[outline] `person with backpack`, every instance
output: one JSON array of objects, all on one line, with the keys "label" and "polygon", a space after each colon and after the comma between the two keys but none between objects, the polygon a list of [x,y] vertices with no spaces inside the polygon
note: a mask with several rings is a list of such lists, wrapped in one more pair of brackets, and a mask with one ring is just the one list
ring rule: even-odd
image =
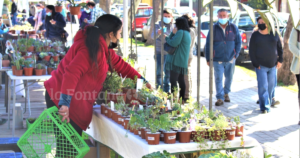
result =
[{"label": "person with backpack", "polygon": [[[209,67],[210,53],[210,32],[213,31],[213,62],[216,92],[218,93],[216,95],[217,101],[215,104],[216,106],[220,106],[224,104],[224,102],[230,102],[229,93],[231,91],[231,87],[235,66],[236,59],[238,58],[241,48],[241,38],[238,27],[229,21],[229,17],[228,13],[226,9],[219,9],[218,12],[218,22],[213,26],[213,30],[209,31],[207,36],[205,49],[207,64]],[[223,88],[223,74],[225,77],[225,85]]]},{"label": "person with backpack", "polygon": [[[291,65],[291,69],[290,67],[291,72],[295,74],[296,76],[298,87],[298,94],[299,110],[300,110],[300,26],[299,24],[297,28],[293,28],[291,34],[290,33],[289,44],[289,48],[290,50],[293,54],[293,59]],[[298,124],[299,126],[300,124],[300,120]],[[298,112],[300,113],[300,111]]]}]

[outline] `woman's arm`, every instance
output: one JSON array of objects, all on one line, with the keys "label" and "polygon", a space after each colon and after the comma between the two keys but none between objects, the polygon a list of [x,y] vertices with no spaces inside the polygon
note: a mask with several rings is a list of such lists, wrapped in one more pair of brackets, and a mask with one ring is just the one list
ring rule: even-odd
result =
[{"label": "woman's arm", "polygon": [[293,28],[291,34],[290,33],[289,43],[289,47],[290,51],[294,54],[293,55],[299,58],[300,56],[300,50],[297,46],[298,41],[297,40],[298,33],[295,28]]},{"label": "woman's arm", "polygon": [[283,52],[282,43],[279,35],[277,33],[278,38],[277,45],[278,60],[278,62],[282,63],[283,61]]},{"label": "woman's arm", "polygon": [[55,19],[56,23],[53,25],[57,27],[64,28],[66,25],[66,23],[63,17],[60,13],[56,13],[60,15],[56,17],[58,17],[59,18]]},{"label": "woman's arm", "polygon": [[170,37],[166,37],[166,41],[170,46],[175,47],[176,47],[181,43],[183,35],[184,32],[181,30],[179,30],[175,35],[171,35],[174,33],[171,33]]},{"label": "woman's arm", "polygon": [[249,52],[251,61],[253,66],[257,68],[259,67],[259,64],[256,58],[255,51],[256,53],[256,47],[255,42],[256,38],[255,40],[255,34],[252,34],[251,39],[250,37]]}]

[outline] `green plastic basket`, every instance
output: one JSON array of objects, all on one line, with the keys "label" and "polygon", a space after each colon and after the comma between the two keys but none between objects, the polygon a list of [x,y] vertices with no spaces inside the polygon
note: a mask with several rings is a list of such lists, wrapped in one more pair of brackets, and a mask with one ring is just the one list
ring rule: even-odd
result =
[{"label": "green plastic basket", "polygon": [[89,139],[89,136],[85,133],[83,131],[82,135],[82,139],[87,140],[85,139]]},{"label": "green plastic basket", "polygon": [[17,144],[23,153],[26,157],[31,158],[46,158],[57,157],[55,158],[62,157],[60,158],[69,157],[82,158],[88,153],[90,149],[89,147],[78,133],[74,129],[71,124],[61,121],[61,116],[57,114],[58,110],[57,107],[52,107],[42,112],[38,119],[31,125],[19,140]]}]

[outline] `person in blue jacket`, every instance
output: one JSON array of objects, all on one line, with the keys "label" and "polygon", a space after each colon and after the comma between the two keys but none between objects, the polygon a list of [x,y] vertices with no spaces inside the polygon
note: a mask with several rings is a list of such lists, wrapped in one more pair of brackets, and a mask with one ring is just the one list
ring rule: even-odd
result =
[{"label": "person in blue jacket", "polygon": [[7,37],[7,33],[9,32],[9,28],[4,24],[1,15],[0,17],[0,38],[2,38],[1,42],[0,40],[1,47],[0,51],[3,55],[4,51],[2,50],[5,50],[5,45]]},{"label": "person in blue jacket", "polygon": [[[217,94],[216,95],[217,101],[215,104],[216,106],[220,106],[224,104],[224,102],[230,102],[229,93],[231,89],[232,80],[235,68],[235,62],[239,55],[241,48],[241,37],[238,29],[236,25],[228,21],[229,17],[227,11],[224,9],[219,9],[218,12],[218,22],[214,24],[213,29],[213,61],[214,73],[216,89]],[[208,32],[205,49],[207,64],[209,67],[210,51],[210,31]],[[225,77],[225,87],[223,87],[223,73]]]},{"label": "person in blue jacket", "polygon": [[57,41],[57,40],[65,42],[65,40],[63,36],[66,32],[64,29],[65,25],[66,27],[66,22],[64,18],[61,13],[55,12],[55,7],[52,5],[47,5],[46,8],[46,13],[45,28],[46,30],[45,37],[53,41]]}]

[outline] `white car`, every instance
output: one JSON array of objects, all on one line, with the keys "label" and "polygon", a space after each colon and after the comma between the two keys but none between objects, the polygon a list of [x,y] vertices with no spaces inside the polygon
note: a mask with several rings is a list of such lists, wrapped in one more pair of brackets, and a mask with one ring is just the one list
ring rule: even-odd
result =
[{"label": "white car", "polygon": [[[210,19],[208,18],[202,17],[201,20],[201,35],[200,33],[201,38],[201,42],[200,49],[202,54],[203,52],[203,56],[205,54],[204,50],[205,48],[207,35],[209,31],[210,27]],[[195,41],[195,46],[193,54],[196,55],[197,55],[198,41],[198,36],[197,39]],[[198,22],[196,22],[196,29],[198,26]],[[196,31],[198,32],[197,28]]]},{"label": "white car", "polygon": [[[216,21],[218,20],[217,14],[218,16],[218,12],[220,9],[224,9],[227,10],[228,13],[231,13],[230,7],[216,6],[214,6],[213,9],[213,20]],[[210,18],[210,14],[209,7],[208,10],[200,17],[203,18]]]},{"label": "white car", "polygon": [[181,15],[181,16],[185,14],[189,14],[196,22],[198,18],[196,13],[193,9],[192,11],[189,7],[175,7],[177,8],[172,8],[173,13]]}]

